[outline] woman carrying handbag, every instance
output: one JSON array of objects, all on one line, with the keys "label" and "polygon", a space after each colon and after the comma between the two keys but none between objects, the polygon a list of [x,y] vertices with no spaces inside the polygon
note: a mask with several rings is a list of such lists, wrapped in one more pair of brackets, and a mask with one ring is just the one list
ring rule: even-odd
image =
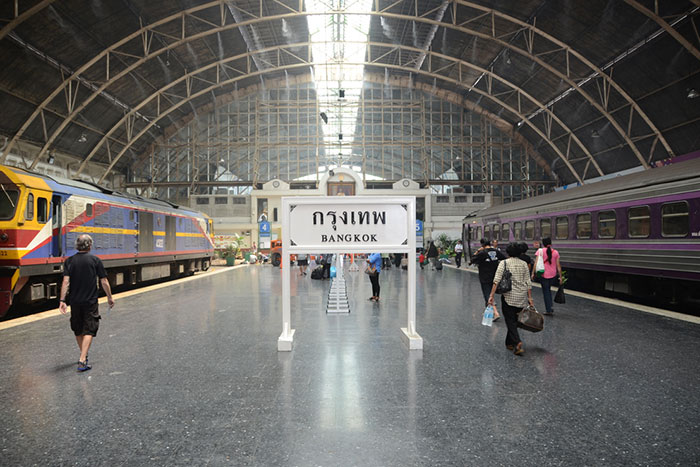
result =
[{"label": "woman carrying handbag", "polygon": [[526,305],[534,306],[531,291],[530,271],[526,263],[519,258],[521,250],[517,243],[510,243],[505,250],[509,258],[500,262],[495,274],[488,302],[491,306],[495,304],[494,296],[506,269],[510,273],[511,289],[502,294],[501,309],[507,327],[506,348],[513,351],[515,355],[522,356],[524,352],[523,345],[518,332],[518,314]]},{"label": "woman carrying handbag", "polygon": [[369,299],[370,301],[379,302],[380,298],[380,294],[379,275],[381,270],[382,264],[382,258],[380,253],[371,253],[367,259],[367,268],[365,272],[368,274],[372,287],[372,295]]}]

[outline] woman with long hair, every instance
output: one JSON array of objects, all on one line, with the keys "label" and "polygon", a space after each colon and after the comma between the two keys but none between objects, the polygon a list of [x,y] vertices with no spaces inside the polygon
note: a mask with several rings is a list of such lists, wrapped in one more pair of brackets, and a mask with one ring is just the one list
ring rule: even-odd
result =
[{"label": "woman with long hair", "polygon": [[[542,314],[551,316],[554,312],[552,302],[551,286],[556,282],[558,276],[558,284],[561,284],[562,278],[562,271],[559,252],[551,246],[551,238],[547,237],[542,240],[542,248],[538,249],[535,256],[541,256],[544,261],[544,272],[540,280],[546,311]],[[535,271],[533,267],[532,277],[534,278]]]},{"label": "woman with long hair", "polygon": [[531,291],[531,284],[529,270],[527,264],[519,258],[521,251],[520,247],[515,243],[510,243],[506,249],[508,257],[505,261],[500,261],[494,277],[492,287],[488,301],[491,306],[495,304],[494,295],[506,268],[511,274],[511,280],[512,286],[511,290],[502,294],[501,309],[507,328],[507,332],[505,344],[507,349],[513,351],[515,355],[520,356],[524,354],[523,344],[519,336],[517,325],[518,321],[517,314],[529,304],[534,306]]}]

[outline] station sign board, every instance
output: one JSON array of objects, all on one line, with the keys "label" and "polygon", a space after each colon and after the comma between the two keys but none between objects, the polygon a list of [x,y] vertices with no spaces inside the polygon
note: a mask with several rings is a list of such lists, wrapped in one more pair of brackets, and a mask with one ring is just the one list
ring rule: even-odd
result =
[{"label": "station sign board", "polygon": [[382,204],[363,202],[359,197],[356,202],[348,203],[345,197],[344,203],[335,205],[325,203],[321,204],[299,204],[290,206],[290,228],[289,239],[291,248],[306,247],[331,248],[335,251],[349,251],[348,248],[352,249],[362,247],[407,247],[409,236],[407,230],[409,214],[407,205],[399,204]]}]

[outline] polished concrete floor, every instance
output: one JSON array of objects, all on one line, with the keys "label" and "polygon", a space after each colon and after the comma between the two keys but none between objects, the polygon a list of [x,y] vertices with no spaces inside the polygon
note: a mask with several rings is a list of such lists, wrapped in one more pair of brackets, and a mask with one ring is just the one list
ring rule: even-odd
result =
[{"label": "polished concrete floor", "polygon": [[[293,352],[277,353],[277,338],[281,331],[280,269],[253,265],[118,300],[114,311],[103,311],[102,325],[90,354],[91,372],[76,374],[77,348],[66,317],[53,317],[0,331],[3,359],[0,368],[0,465],[127,465],[396,466],[698,465],[700,461],[700,326],[569,296],[540,334],[522,333],[527,354],[518,358],[504,348],[505,326],[501,320],[490,329],[481,325],[482,299],[476,275],[452,269],[418,271],[417,328],[424,340],[424,351],[408,351],[401,341],[400,329],[406,322],[406,273],[395,268],[381,273],[381,304],[369,303],[370,283],[362,273],[349,273],[347,278],[352,311],[349,315],[325,315],[324,300],[330,283],[293,275],[292,320],[296,332]],[[536,306],[542,307],[541,291],[535,288]]]}]

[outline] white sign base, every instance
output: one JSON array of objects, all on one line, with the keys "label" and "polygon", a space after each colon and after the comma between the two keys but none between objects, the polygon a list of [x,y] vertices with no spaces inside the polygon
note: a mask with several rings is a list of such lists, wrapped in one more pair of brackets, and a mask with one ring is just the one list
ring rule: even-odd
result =
[{"label": "white sign base", "polygon": [[286,334],[283,332],[278,339],[278,351],[292,351],[293,340],[295,329],[291,329],[289,333]]},{"label": "white sign base", "polygon": [[401,332],[401,337],[405,345],[411,350],[423,350],[423,339],[416,333],[410,334],[407,328],[401,328],[402,334]]}]

